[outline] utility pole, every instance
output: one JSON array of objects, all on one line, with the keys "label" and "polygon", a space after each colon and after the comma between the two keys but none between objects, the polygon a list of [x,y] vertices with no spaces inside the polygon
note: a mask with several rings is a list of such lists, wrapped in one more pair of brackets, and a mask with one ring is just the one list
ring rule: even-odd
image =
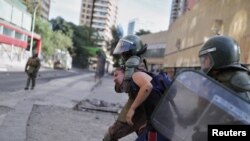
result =
[{"label": "utility pole", "polygon": [[34,31],[35,25],[36,15],[37,9],[39,5],[38,3],[34,3],[36,4],[33,14],[32,26],[32,30],[31,33],[32,31],[31,35],[30,48],[30,56],[34,55],[33,54],[32,49],[33,51],[33,45]]}]

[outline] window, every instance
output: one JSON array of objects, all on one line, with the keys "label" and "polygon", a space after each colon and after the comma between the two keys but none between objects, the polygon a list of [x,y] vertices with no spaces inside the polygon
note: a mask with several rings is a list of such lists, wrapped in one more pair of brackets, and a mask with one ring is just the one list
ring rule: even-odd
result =
[{"label": "window", "polygon": [[0,34],[3,34],[3,26],[0,26]]},{"label": "window", "polygon": [[3,30],[3,34],[11,37],[13,36],[13,31],[10,29],[4,27]]},{"label": "window", "polygon": [[15,38],[22,40],[23,40],[23,35],[21,33],[17,32],[15,32]]}]

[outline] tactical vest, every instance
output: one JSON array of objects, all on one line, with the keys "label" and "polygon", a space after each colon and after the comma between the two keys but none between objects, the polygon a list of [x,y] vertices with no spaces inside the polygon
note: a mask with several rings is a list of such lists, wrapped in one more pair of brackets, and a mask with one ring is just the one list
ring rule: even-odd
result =
[{"label": "tactical vest", "polygon": [[242,70],[226,70],[221,72],[215,76],[214,77],[216,80],[223,84],[227,87],[231,89],[237,93],[238,93],[239,96],[249,102],[250,102],[250,77],[249,72]]},{"label": "tactical vest", "polygon": [[39,70],[37,70],[40,65],[40,62],[38,58],[29,58],[28,63],[28,73],[34,73],[38,71]]}]

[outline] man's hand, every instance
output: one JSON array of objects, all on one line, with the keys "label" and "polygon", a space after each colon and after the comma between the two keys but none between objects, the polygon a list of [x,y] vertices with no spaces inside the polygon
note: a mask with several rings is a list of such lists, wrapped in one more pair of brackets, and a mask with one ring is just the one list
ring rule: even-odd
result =
[{"label": "man's hand", "polygon": [[135,111],[135,109],[131,108],[130,108],[126,116],[126,120],[128,124],[132,126],[133,124],[132,119],[134,115]]}]

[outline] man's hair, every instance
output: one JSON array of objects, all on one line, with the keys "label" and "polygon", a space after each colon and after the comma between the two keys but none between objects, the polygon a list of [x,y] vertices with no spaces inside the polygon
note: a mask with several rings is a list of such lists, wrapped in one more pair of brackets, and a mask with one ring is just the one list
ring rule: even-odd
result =
[{"label": "man's hair", "polygon": [[114,70],[116,71],[120,71],[124,72],[124,69],[120,67],[118,67]]}]

